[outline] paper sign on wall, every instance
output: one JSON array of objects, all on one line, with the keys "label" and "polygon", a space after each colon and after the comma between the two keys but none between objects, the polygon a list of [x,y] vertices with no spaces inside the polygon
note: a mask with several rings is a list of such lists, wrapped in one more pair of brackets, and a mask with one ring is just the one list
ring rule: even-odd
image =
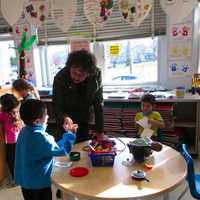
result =
[{"label": "paper sign on wall", "polygon": [[70,41],[70,46],[71,52],[82,50],[90,51],[90,41],[86,39],[75,39]]},{"label": "paper sign on wall", "polygon": [[129,23],[135,26],[139,26],[149,14],[151,10],[153,2],[152,0],[119,0],[119,9],[122,16],[124,20],[125,20]]},{"label": "paper sign on wall", "polygon": [[119,56],[120,52],[120,45],[115,44],[117,45],[112,45],[109,47],[109,51],[111,56]]},{"label": "paper sign on wall", "polygon": [[110,16],[112,11],[113,5],[113,0],[84,0],[84,11],[85,15],[91,24],[95,25],[96,27],[100,25],[102,27],[108,19]]},{"label": "paper sign on wall", "polygon": [[66,32],[71,26],[74,20],[76,13],[77,1],[75,0],[52,0],[52,4],[51,13],[56,25],[64,32]]},{"label": "paper sign on wall", "polygon": [[[162,8],[166,13],[169,17],[171,22],[172,20],[174,24],[180,22],[192,12],[193,8],[197,5],[198,1],[196,0],[160,0],[160,3]],[[178,10],[178,14],[177,12]]]},{"label": "paper sign on wall", "polygon": [[1,0],[1,8],[2,14],[3,16],[6,20],[11,26],[15,24],[19,19],[21,15],[23,10],[24,0]]},{"label": "paper sign on wall", "polygon": [[24,5],[24,13],[27,20],[29,22],[36,27],[38,27],[42,25],[48,17],[49,11],[49,1],[47,0],[26,0],[25,4]]}]

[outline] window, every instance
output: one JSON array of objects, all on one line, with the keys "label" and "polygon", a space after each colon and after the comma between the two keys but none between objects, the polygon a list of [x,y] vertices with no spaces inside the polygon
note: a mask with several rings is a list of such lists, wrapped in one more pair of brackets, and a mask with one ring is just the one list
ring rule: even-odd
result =
[{"label": "window", "polygon": [[17,68],[18,60],[16,55],[16,51],[11,47],[14,47],[14,41],[10,40],[8,41],[0,41],[0,61],[1,59],[0,66],[0,75],[1,73],[0,80],[0,85],[3,85],[7,83],[11,83],[13,80],[17,79],[18,75],[18,66]]},{"label": "window", "polygon": [[[157,82],[158,76],[157,56],[158,44],[158,38],[145,38],[139,39],[124,40],[103,42],[99,42],[95,45],[91,43],[91,49],[97,57],[98,62],[98,66],[102,66],[103,84],[106,85],[120,85],[122,84],[127,85],[148,83],[153,82]],[[40,54],[44,55],[44,52],[46,52],[45,58],[45,62],[42,64],[42,68],[44,68],[44,72],[42,72],[43,79],[46,79],[47,85],[52,86],[54,77],[65,65],[70,48],[69,45],[49,45],[46,49],[46,51],[41,51]]]},{"label": "window", "polygon": [[150,82],[156,82],[158,73],[157,60],[158,38],[151,39],[153,38],[144,38],[142,39],[122,40],[118,41],[108,42],[104,42],[104,54],[105,60],[104,73],[103,80],[104,84],[140,84]]},{"label": "window", "polygon": [[69,46],[67,45],[51,45],[47,47],[47,57],[49,76],[50,80],[50,84],[53,84],[53,80],[55,75],[65,66],[66,60],[69,53]]}]

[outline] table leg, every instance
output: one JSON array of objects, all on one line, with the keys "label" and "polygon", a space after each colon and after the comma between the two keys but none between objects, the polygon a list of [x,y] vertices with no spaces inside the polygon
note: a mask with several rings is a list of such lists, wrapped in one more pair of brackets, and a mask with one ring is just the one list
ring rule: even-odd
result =
[{"label": "table leg", "polygon": [[166,193],[165,195],[164,193],[163,200],[169,200],[169,193]]},{"label": "table leg", "polygon": [[61,198],[63,200],[79,200],[77,198],[67,194],[63,192],[62,191]]},{"label": "table leg", "polygon": [[52,189],[52,200],[57,200],[56,194],[57,190],[56,186],[55,186],[53,183],[51,187]]}]

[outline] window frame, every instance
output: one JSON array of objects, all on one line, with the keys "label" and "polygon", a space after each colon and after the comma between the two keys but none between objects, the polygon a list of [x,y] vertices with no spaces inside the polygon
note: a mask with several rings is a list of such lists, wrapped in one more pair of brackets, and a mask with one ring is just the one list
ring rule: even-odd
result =
[{"label": "window frame", "polygon": [[[41,66],[42,85],[46,87],[52,87],[53,84],[51,84],[50,77],[50,73],[48,59],[48,55],[47,50],[48,52],[48,46],[59,46],[59,45],[63,46],[64,45],[70,45],[66,43],[67,44],[55,44],[49,45],[47,46],[43,45],[38,46],[39,50]],[[116,88],[120,86],[121,87],[131,87],[151,85],[156,85],[159,83],[160,67],[160,56],[159,52],[160,44],[160,36],[157,36],[158,47],[157,58],[157,81],[150,81],[142,83],[122,83],[117,83],[113,84],[107,83],[103,83],[103,86],[106,87],[111,87]],[[91,50],[95,55],[97,59],[97,65],[98,67],[103,65],[101,64],[100,66],[99,63],[103,63],[104,63],[103,66],[105,66],[105,63],[102,59],[105,59],[105,55],[102,55],[99,51],[101,47],[102,46],[97,43],[99,42],[95,43],[95,47],[94,48],[94,43],[91,42]],[[105,70],[105,68],[100,67],[100,68],[102,71],[102,76],[104,76]],[[42,55],[42,51],[43,53],[45,55]],[[111,42],[113,41],[108,41]],[[45,71],[45,75],[44,73]]]}]

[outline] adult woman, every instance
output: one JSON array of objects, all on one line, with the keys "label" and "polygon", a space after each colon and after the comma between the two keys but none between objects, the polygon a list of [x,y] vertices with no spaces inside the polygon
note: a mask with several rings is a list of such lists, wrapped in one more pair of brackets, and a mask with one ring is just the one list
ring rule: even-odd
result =
[{"label": "adult woman", "polygon": [[[53,107],[55,110],[56,119],[58,127],[62,127],[63,119],[67,122],[70,127],[73,123],[71,122],[73,121],[78,124],[77,137],[77,142],[83,141],[89,139],[89,133],[91,129],[89,123],[91,119],[91,111],[93,106],[95,116],[95,120],[94,131],[97,136],[103,136],[103,100],[102,89],[101,72],[96,66],[96,60],[94,55],[84,50],[79,50],[81,51],[72,52],[69,56],[65,66],[55,77],[53,85]],[[62,133],[60,128],[60,133]]]}]

